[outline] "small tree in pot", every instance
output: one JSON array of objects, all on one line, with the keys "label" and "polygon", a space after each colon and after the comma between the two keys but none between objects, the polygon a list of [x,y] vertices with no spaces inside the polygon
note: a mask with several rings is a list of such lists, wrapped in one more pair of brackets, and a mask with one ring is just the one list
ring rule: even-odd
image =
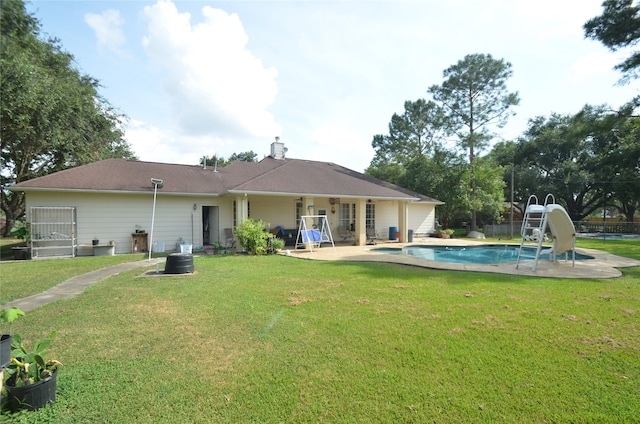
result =
[{"label": "small tree in pot", "polygon": [[14,335],[13,339],[10,365],[4,371],[3,381],[8,395],[5,408],[14,411],[21,409],[35,410],[55,401],[57,384],[56,380],[58,368],[62,366],[60,362],[54,359],[45,360],[46,350],[57,334],[54,330],[47,339],[36,341],[33,350],[29,351],[23,343],[20,334]]},{"label": "small tree in pot", "polygon": [[14,254],[14,259],[19,260],[24,260],[30,258],[30,250],[28,244],[30,240],[31,233],[30,228],[30,224],[24,220],[19,220],[13,228],[11,229],[10,233],[12,236],[22,240],[22,246],[13,247],[12,250]]}]

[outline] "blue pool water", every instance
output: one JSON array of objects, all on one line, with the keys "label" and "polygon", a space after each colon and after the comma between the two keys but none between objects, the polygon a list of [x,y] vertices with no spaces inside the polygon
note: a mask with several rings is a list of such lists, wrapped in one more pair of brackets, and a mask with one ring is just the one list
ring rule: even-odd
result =
[{"label": "blue pool water", "polygon": [[[489,245],[467,246],[437,246],[413,245],[400,248],[377,248],[372,250],[377,252],[391,254],[404,254],[413,256],[418,258],[451,263],[468,264],[495,264],[515,262],[518,258],[519,245]],[[527,247],[523,249],[521,260],[535,259],[535,248]],[[594,259],[591,256],[576,253],[575,260],[583,260]],[[540,259],[545,260],[549,259],[549,255],[541,255]],[[564,253],[559,257],[564,259]],[[573,255],[569,253],[569,259]]]}]

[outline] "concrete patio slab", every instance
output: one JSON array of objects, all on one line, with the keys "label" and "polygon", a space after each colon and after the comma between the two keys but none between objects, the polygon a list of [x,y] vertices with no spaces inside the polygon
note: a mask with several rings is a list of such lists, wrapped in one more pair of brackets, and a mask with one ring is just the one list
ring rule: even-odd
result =
[{"label": "concrete patio slab", "polygon": [[590,279],[595,278],[614,278],[623,275],[618,268],[640,266],[640,261],[613,255],[609,253],[596,250],[577,248],[575,252],[595,257],[594,259],[577,261],[573,267],[572,262],[561,259],[555,262],[547,260],[540,260],[535,271],[524,260],[516,270],[515,262],[495,265],[473,264],[459,264],[428,260],[406,255],[385,253],[374,250],[378,248],[399,248],[411,245],[437,245],[458,246],[500,244],[468,239],[451,239],[426,238],[417,240],[412,243],[380,243],[376,245],[362,246],[336,246],[335,250],[325,245],[319,249],[307,250],[289,250],[289,257],[320,260],[378,262],[396,263],[434,269],[483,272],[538,277]]}]

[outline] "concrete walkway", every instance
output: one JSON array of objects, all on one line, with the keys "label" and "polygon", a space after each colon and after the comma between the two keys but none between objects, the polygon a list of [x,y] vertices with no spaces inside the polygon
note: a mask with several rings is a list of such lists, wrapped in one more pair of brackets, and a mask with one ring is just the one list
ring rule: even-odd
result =
[{"label": "concrete walkway", "polygon": [[0,308],[17,307],[26,313],[46,304],[59,300],[68,299],[76,296],[83,292],[86,288],[96,283],[123,272],[139,268],[154,266],[158,263],[163,262],[165,258],[156,259],[125,263],[97,270],[71,278],[41,293],[24,298],[11,301],[4,305],[0,305]]}]

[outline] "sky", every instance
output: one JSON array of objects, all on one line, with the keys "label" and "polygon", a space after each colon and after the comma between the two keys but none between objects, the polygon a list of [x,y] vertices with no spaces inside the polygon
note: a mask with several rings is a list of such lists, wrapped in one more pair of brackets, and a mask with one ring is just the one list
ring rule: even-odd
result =
[{"label": "sky", "polygon": [[429,99],[428,87],[443,83],[443,71],[470,54],[489,54],[512,64],[513,75],[506,86],[521,99],[505,128],[492,128],[498,140],[514,140],[526,131],[529,119],[554,113],[575,114],[586,104],[618,107],[640,93],[640,80],[624,86],[616,85],[621,75],[612,68],[630,52],[611,52],[599,42],[584,38],[583,23],[602,12],[602,0],[375,0],[134,1],[77,1],[39,0],[27,2],[27,9],[41,22],[43,34],[59,38],[64,50],[72,54],[79,70],[101,81],[100,95],[125,116],[125,136],[139,160],[197,165],[203,156],[228,156],[253,150],[260,160],[267,155],[276,136],[286,145],[288,158],[333,162],[363,173],[376,153],[370,145],[375,134],[386,134],[393,113],[403,114],[405,100]]}]

